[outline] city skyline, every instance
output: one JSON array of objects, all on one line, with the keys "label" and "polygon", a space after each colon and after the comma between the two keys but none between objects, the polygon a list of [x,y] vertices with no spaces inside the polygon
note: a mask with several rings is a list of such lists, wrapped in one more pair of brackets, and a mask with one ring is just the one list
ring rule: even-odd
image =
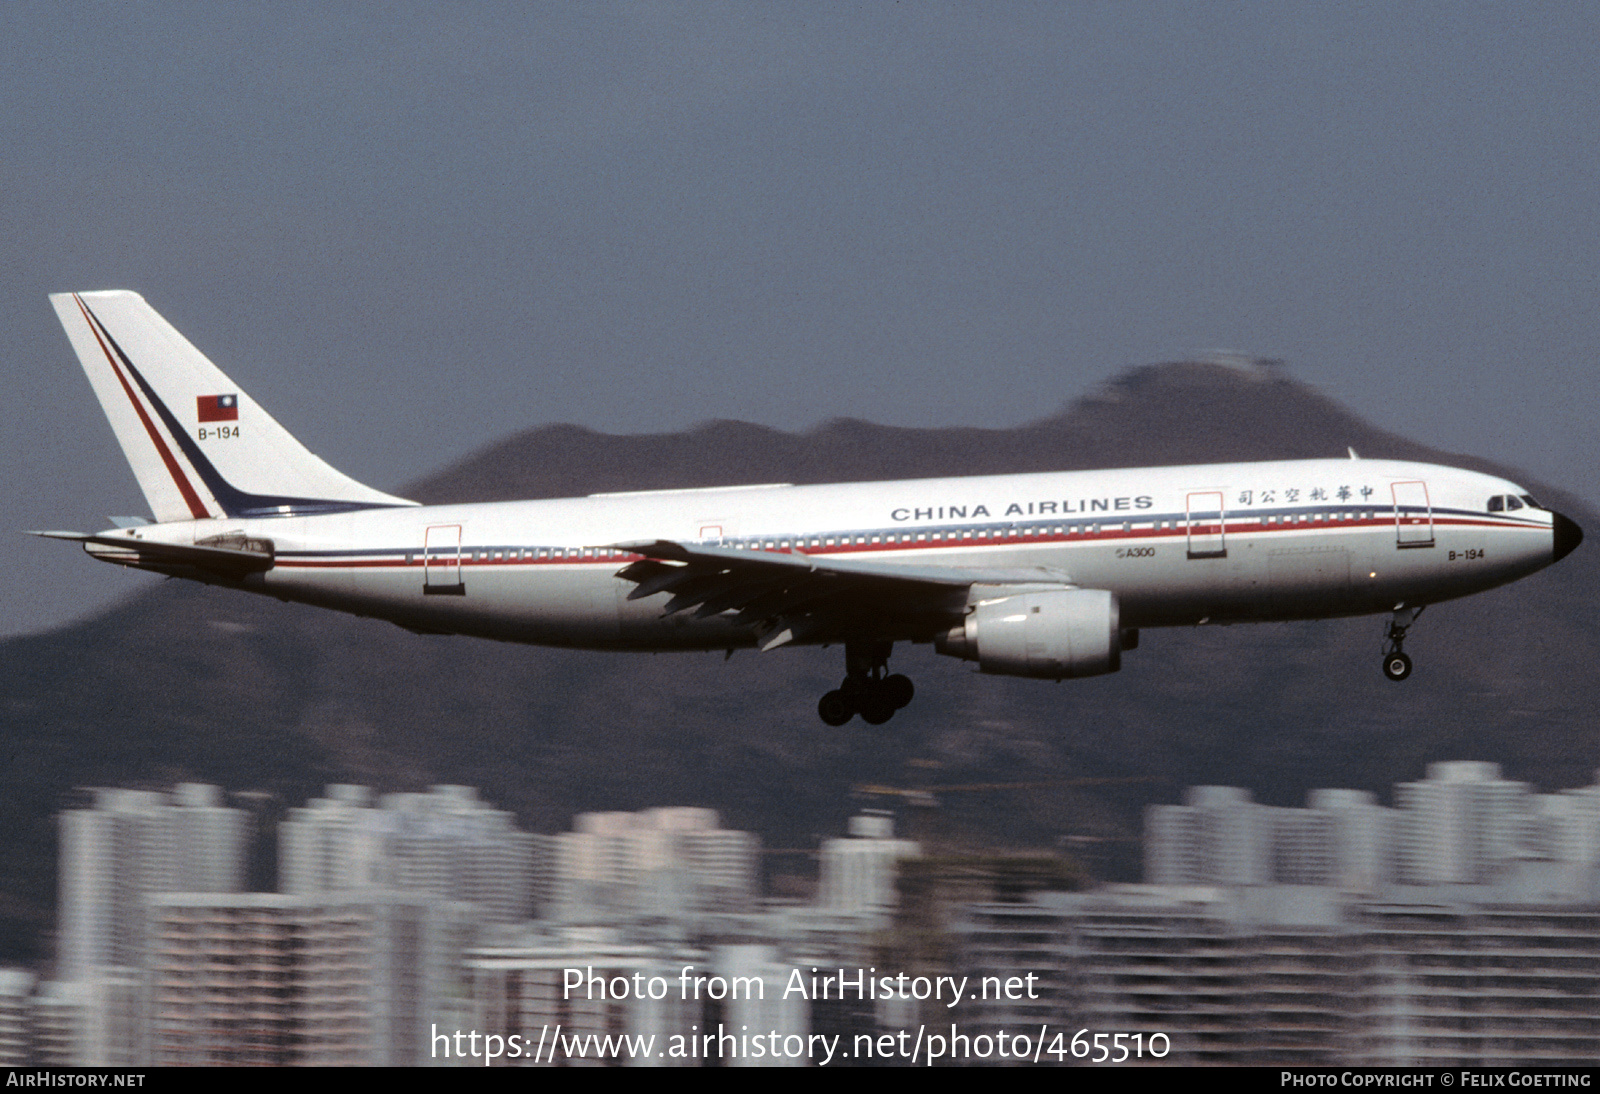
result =
[{"label": "city skyline", "polygon": [[[283,892],[238,892],[246,815],[226,808],[220,788],[186,783],[167,793],[101,789],[92,808],[62,813],[63,889],[98,912],[63,908],[63,921],[105,922],[126,941],[94,960],[66,959],[56,981],[0,969],[0,1061],[13,1065],[253,1065],[557,1063],[556,1043],[534,1050],[533,1031],[566,1030],[565,1061],[655,1062],[659,1043],[679,1066],[706,1062],[800,1064],[868,1057],[906,1063],[894,1034],[934,1015],[951,1023],[945,1053],[977,1062],[1006,1057],[1005,1039],[1038,1030],[1040,1058],[1060,1063],[1085,1055],[1048,1031],[1113,1020],[1139,1036],[1139,1057],[1188,1064],[1580,1064],[1592,1054],[1600,925],[1600,783],[1539,796],[1484,762],[1450,761],[1397,788],[1392,810],[1355,791],[1314,790],[1304,811],[1257,805],[1238,787],[1190,787],[1183,806],[1151,808],[1149,862],[1164,878],[1061,892],[1019,859],[954,856],[898,838],[883,810],[857,814],[847,839],[824,840],[815,901],[753,901],[749,834],[721,831],[714,811],[683,807],[574,816],[570,832],[540,839],[515,831],[468,786],[375,797],[364,786],[335,785],[282,820]],[[502,894],[538,888],[542,907],[506,917]],[[486,854],[523,879],[483,886]],[[1524,869],[1538,859],[1568,868],[1565,887]],[[915,957],[931,931],[949,941],[947,958]],[[899,992],[909,967],[936,1003]],[[771,1053],[728,1028],[770,1035]],[[213,891],[161,891],[161,886],[200,884]],[[89,938],[68,927],[64,945]]]}]

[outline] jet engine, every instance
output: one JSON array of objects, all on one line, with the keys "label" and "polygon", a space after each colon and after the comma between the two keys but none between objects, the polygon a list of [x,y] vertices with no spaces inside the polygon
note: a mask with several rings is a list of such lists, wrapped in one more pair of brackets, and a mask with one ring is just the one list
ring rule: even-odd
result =
[{"label": "jet engine", "polygon": [[1132,648],[1137,637],[1125,642],[1119,623],[1119,605],[1110,591],[1089,589],[1055,589],[980,599],[973,603],[963,625],[952,628],[934,642],[938,653],[978,662],[983,673],[1054,679],[1099,675],[1119,671],[1123,647]]}]

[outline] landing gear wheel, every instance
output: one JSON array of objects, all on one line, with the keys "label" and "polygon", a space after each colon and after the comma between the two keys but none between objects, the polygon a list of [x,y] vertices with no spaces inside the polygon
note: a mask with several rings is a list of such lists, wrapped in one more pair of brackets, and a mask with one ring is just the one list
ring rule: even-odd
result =
[{"label": "landing gear wheel", "polygon": [[896,710],[905,708],[913,699],[915,692],[914,686],[910,678],[902,674],[895,674],[885,677],[881,683],[881,691]]},{"label": "landing gear wheel", "polygon": [[880,725],[889,721],[893,716],[897,708],[892,702],[885,689],[878,687],[873,690],[861,705],[859,712],[864,722],[870,725]]},{"label": "landing gear wheel", "polygon": [[837,727],[846,724],[856,713],[855,706],[841,691],[835,690],[827,693],[820,699],[817,710],[820,717],[827,725]]},{"label": "landing gear wheel", "polygon": [[1383,663],[1383,670],[1385,675],[1389,680],[1397,682],[1405,680],[1412,672],[1412,662],[1408,655],[1397,651],[1386,656]]},{"label": "landing gear wheel", "polygon": [[1424,606],[1407,607],[1398,605],[1394,610],[1392,619],[1386,631],[1383,664],[1383,672],[1390,681],[1398,682],[1407,679],[1412,671],[1412,661],[1403,651],[1403,643],[1410,627],[1424,610]]},{"label": "landing gear wheel", "polygon": [[883,639],[846,642],[846,675],[839,688],[824,695],[818,704],[818,715],[828,726],[842,726],[858,714],[868,725],[881,725],[890,720],[895,712],[910,704],[915,692],[913,682],[905,675],[888,673],[887,664],[893,643]]}]

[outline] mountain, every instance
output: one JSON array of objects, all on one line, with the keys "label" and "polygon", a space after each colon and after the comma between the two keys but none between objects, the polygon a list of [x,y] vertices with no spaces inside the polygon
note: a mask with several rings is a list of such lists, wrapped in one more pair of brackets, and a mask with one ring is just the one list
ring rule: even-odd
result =
[{"label": "mountain", "polygon": [[[27,961],[48,953],[55,905],[55,813],[94,785],[161,787],[192,779],[243,791],[265,824],[335,780],[399,791],[445,782],[473,785],[532,830],[563,831],[576,811],[691,803],[719,808],[727,825],[759,831],[768,847],[812,849],[861,804],[855,784],[980,787],[943,793],[936,823],[943,836],[973,844],[1072,847],[1100,876],[1135,876],[1143,808],[1199,783],[1242,785],[1273,804],[1301,804],[1307,788],[1342,785],[1379,792],[1421,775],[1427,761],[1487,759],[1545,790],[1587,784],[1597,763],[1595,680],[1600,554],[1591,544],[1546,572],[1502,590],[1428,610],[1407,642],[1418,669],[1402,686],[1379,673],[1383,619],[1148,632],[1116,676],[1062,683],[983,677],[922,647],[897,651],[894,666],[917,680],[917,701],[885,727],[828,729],[815,718],[815,700],[843,675],[839,650],[646,656],[558,651],[410,634],[390,625],[178,582],[162,582],[110,612],[51,633],[0,642],[0,832],[0,961]],[[1593,531],[1597,516],[1558,490],[1477,460],[1443,454],[1375,429],[1274,366],[1184,363],[1136,369],[1058,414],[1011,430],[901,429],[842,419],[801,434],[724,421],[676,434],[619,437],[558,425],[519,434],[404,491],[425,502],[466,501],[760,482],[818,482],[1178,463],[1360,455],[1434,461],[1504,472]],[[775,857],[776,874],[804,869]]]}]

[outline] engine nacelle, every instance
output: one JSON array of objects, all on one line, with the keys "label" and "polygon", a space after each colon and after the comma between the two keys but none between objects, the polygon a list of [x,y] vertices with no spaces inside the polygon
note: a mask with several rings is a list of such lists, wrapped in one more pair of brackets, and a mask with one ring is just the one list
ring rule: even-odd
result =
[{"label": "engine nacelle", "polygon": [[977,662],[984,673],[1055,679],[1105,674],[1118,671],[1124,644],[1119,624],[1120,614],[1117,599],[1110,591],[1087,589],[1061,589],[1018,593],[1004,598],[981,600],[974,605],[963,623],[935,641],[937,652]]}]

